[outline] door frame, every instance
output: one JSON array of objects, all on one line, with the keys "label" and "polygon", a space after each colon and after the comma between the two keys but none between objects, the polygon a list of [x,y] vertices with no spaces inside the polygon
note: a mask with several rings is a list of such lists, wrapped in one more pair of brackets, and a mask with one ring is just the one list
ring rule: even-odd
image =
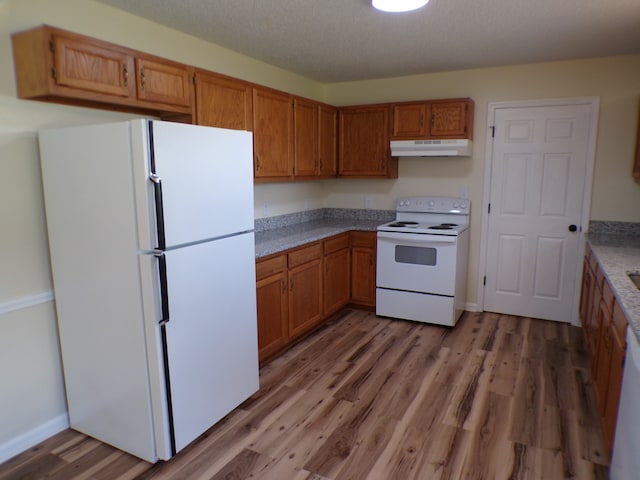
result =
[{"label": "door frame", "polygon": [[[569,98],[492,102],[488,104],[485,155],[482,207],[480,252],[477,285],[478,296],[477,301],[478,311],[484,311],[484,297],[485,291],[484,278],[486,274],[489,227],[489,215],[488,211],[491,195],[491,179],[492,175],[494,142],[491,128],[495,123],[496,110],[503,109],[556,106],[565,106],[588,105],[591,109],[591,118],[589,130],[589,144],[587,148],[587,160],[585,182],[582,203],[582,215],[580,228],[579,259],[584,256],[585,235],[588,231],[589,224],[592,188],[594,173],[599,115],[600,97],[578,97]],[[580,326],[578,311],[582,266],[582,262],[578,261],[577,279],[572,301],[573,306],[572,325]]]}]

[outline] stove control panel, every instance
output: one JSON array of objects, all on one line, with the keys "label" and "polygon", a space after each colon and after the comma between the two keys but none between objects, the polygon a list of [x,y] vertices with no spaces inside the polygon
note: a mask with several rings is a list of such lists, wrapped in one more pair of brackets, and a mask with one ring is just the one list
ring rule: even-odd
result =
[{"label": "stove control panel", "polygon": [[470,208],[470,202],[468,199],[452,197],[443,197],[422,196],[418,197],[406,197],[398,198],[396,204],[396,211],[401,212],[415,212],[436,213],[469,214]]}]

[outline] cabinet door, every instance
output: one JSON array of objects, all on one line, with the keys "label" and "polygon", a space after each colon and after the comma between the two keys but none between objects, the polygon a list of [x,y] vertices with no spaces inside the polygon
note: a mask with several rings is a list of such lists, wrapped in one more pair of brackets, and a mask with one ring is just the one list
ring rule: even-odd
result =
[{"label": "cabinet door", "polygon": [[192,84],[189,69],[185,66],[180,65],[167,62],[161,62],[148,59],[136,58],[137,84],[137,99],[157,103],[187,107],[191,106],[191,92]]},{"label": "cabinet door", "polygon": [[253,95],[254,161],[254,173],[256,178],[281,177],[290,177],[293,172],[293,150],[292,146],[293,126],[293,110],[291,96],[271,90],[253,88]]},{"label": "cabinet door", "polygon": [[446,102],[430,102],[430,119],[429,138],[471,138],[467,120],[471,120],[469,109],[470,107],[470,102],[463,100],[458,101]]},{"label": "cabinet door", "polygon": [[391,139],[417,139],[426,138],[428,132],[426,119],[427,117],[427,103],[416,103],[412,104],[393,105],[393,127]]},{"label": "cabinet door", "polygon": [[240,81],[199,71],[195,73],[196,83],[195,87],[196,95],[196,124],[238,130],[252,131],[252,94],[250,85]]},{"label": "cabinet door", "polygon": [[373,249],[362,247],[353,247],[351,251],[352,259],[352,274],[351,299],[354,303],[367,306],[375,306],[375,259]]},{"label": "cabinet door", "polygon": [[607,390],[603,420],[603,427],[605,439],[605,443],[610,454],[612,450],[618,411],[623,374],[626,349],[626,340],[623,336],[621,340],[614,331],[612,335],[610,368],[609,373],[609,385]]},{"label": "cabinet door", "polygon": [[612,350],[612,339],[611,314],[606,307],[604,302],[600,301],[599,312],[601,329],[597,352],[593,370],[594,388],[600,416],[603,417],[606,405],[607,392],[609,385],[609,373],[611,368]]},{"label": "cabinet door", "polygon": [[52,40],[54,63],[54,77],[56,84],[85,91],[120,97],[130,97],[133,91],[130,79],[133,81],[133,59],[130,55],[115,48],[110,48],[107,44],[103,46],[98,43],[89,42],[81,38],[53,35]]},{"label": "cabinet door", "polygon": [[[344,176],[367,177],[382,177],[393,176],[390,167],[390,154],[389,143],[390,139],[389,124],[389,106],[382,106],[341,110],[339,116],[339,175]],[[397,170],[394,175],[397,177]]]},{"label": "cabinet door", "polygon": [[296,98],[294,102],[294,173],[296,177],[313,176],[317,175],[318,123],[317,104],[302,99]]},{"label": "cabinet door", "polygon": [[298,266],[289,270],[288,274],[289,290],[288,300],[289,312],[289,333],[290,337],[295,337],[303,334],[312,329],[322,318],[322,262],[319,258]]},{"label": "cabinet door", "polygon": [[319,175],[324,176],[335,176],[337,173],[337,120],[338,116],[337,109],[326,105],[320,105],[318,111],[319,120],[318,123],[318,147],[319,169]]},{"label": "cabinet door", "polygon": [[263,360],[283,348],[288,343],[287,318],[287,313],[286,272],[282,271],[266,278],[261,279],[257,281],[257,310],[258,332],[258,341],[259,359]]},{"label": "cabinet door", "polygon": [[349,248],[344,248],[324,256],[324,277],[323,281],[324,291],[323,301],[324,305],[323,311],[325,316],[333,313],[337,311],[348,303],[350,298],[350,252]]}]

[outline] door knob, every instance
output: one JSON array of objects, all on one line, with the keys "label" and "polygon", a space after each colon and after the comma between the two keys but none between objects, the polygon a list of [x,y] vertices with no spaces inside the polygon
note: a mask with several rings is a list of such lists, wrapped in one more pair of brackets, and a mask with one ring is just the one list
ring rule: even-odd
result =
[{"label": "door knob", "polygon": [[575,224],[571,224],[570,226],[569,224],[568,230],[571,232],[576,232],[577,230],[577,226]]}]

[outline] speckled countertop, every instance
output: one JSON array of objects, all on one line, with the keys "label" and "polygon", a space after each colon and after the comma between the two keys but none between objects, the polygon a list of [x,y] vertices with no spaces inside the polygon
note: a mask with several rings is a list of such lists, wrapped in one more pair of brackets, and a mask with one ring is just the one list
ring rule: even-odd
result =
[{"label": "speckled countertop", "polygon": [[630,272],[640,272],[640,235],[625,235],[605,233],[589,233],[586,238],[602,270],[613,289],[617,301],[621,306],[637,339],[640,343],[640,292],[626,274]]},{"label": "speckled countertop", "polygon": [[395,211],[379,210],[335,209],[320,209],[312,211],[285,215],[256,220],[255,246],[256,258],[260,258],[308,243],[352,230],[375,231],[378,225],[392,220],[395,215]]}]

